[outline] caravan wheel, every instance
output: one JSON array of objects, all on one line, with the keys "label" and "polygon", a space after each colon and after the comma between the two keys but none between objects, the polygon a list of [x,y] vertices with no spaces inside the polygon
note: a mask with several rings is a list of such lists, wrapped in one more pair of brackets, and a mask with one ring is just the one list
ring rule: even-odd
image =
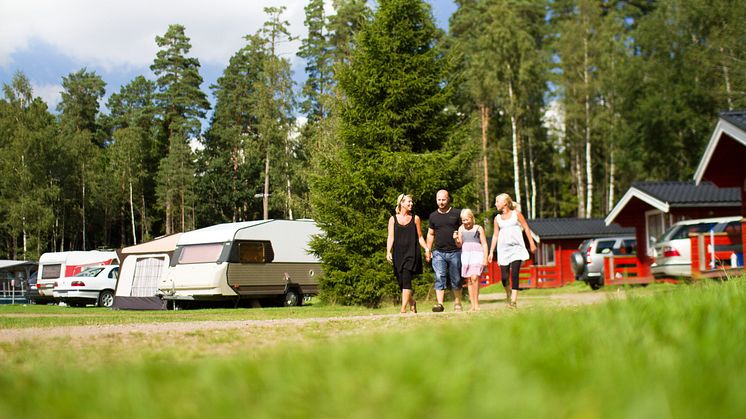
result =
[{"label": "caravan wheel", "polygon": [[289,289],[283,296],[282,305],[286,307],[296,306],[300,306],[302,303],[302,297],[297,289]]}]

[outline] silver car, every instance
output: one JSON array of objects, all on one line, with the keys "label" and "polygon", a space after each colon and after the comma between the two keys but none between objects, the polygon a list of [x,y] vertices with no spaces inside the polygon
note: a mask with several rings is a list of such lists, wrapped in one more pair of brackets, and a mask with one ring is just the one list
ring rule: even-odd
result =
[{"label": "silver car", "polygon": [[577,279],[587,282],[592,289],[598,289],[604,285],[604,257],[611,254],[616,255],[636,255],[636,240],[634,236],[618,236],[616,237],[608,237],[588,239],[581,243],[577,252],[573,253],[571,260],[572,267]]},{"label": "silver car", "polygon": [[711,231],[715,233],[727,233],[734,236],[735,241],[740,242],[741,232],[741,216],[725,217],[701,219],[686,220],[675,223],[667,230],[663,234],[654,246],[655,261],[651,266],[651,273],[656,277],[690,277],[692,259],[690,234],[707,233]]}]

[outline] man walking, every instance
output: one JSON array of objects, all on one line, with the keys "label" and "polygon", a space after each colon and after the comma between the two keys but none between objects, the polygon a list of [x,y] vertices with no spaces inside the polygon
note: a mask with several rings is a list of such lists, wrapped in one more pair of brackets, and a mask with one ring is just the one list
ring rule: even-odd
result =
[{"label": "man walking", "polygon": [[437,210],[431,213],[429,217],[429,225],[427,237],[427,243],[426,260],[432,260],[432,266],[435,273],[435,285],[437,304],[431,309],[435,312],[442,312],[444,308],[443,304],[445,292],[450,279],[450,286],[453,291],[455,300],[454,311],[462,311],[461,300],[462,295],[461,280],[461,252],[457,242],[457,233],[461,223],[460,216],[460,210],[451,207],[451,198],[448,190],[439,190],[436,195]]}]

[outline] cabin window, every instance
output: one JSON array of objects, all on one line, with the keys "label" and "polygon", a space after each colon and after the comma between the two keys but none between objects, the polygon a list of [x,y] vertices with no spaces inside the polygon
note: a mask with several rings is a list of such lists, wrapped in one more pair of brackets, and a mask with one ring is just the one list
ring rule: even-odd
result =
[{"label": "cabin window", "polygon": [[212,243],[210,244],[201,244],[184,246],[180,250],[178,262],[180,264],[209,263],[218,261],[223,249],[223,243]]},{"label": "cabin window", "polygon": [[43,265],[42,270],[41,279],[55,279],[60,278],[61,268],[61,264],[54,264],[50,265]]},{"label": "cabin window", "polygon": [[540,243],[539,253],[537,256],[537,261],[539,265],[555,265],[555,244]]},{"label": "cabin window", "polygon": [[267,255],[266,247],[267,243],[261,242],[239,242],[239,263],[264,263],[269,262]]}]

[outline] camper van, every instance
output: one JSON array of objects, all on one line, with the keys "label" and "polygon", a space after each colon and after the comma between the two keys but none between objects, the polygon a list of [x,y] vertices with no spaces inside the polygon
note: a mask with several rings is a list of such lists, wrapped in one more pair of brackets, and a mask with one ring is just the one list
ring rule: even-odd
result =
[{"label": "camper van", "polygon": [[273,298],[285,306],[301,305],[304,297],[318,293],[318,277],[322,274],[319,260],[310,253],[308,244],[312,237],[321,233],[315,222],[308,220],[261,220],[255,221],[221,224],[184,233],[179,239],[166,278],[160,282],[159,293],[165,300],[174,300],[177,308],[179,301],[233,301],[237,304],[242,299]]},{"label": "camper van", "polygon": [[111,251],[69,251],[65,252],[51,252],[42,254],[39,261],[38,273],[36,287],[39,294],[33,297],[35,302],[40,303],[56,302],[53,293],[54,283],[65,277],[71,277],[90,267],[114,264],[118,264],[117,256],[115,252]]}]

